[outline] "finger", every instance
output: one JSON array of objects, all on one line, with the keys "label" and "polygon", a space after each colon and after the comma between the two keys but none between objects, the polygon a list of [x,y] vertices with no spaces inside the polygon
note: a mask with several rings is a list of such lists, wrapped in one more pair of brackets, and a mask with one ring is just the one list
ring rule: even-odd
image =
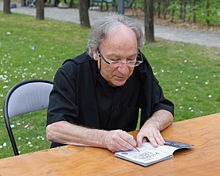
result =
[{"label": "finger", "polygon": [[149,136],[148,134],[148,139],[151,144],[155,147],[158,147],[158,145],[153,133],[152,132]]},{"label": "finger", "polygon": [[115,130],[117,131],[114,131],[111,137],[111,148],[116,151],[122,151],[129,150],[133,149],[133,148],[136,144],[136,142],[133,137],[133,136],[124,131],[120,130]]},{"label": "finger", "polygon": [[158,132],[155,137],[155,139],[158,145],[164,145],[165,143],[165,142],[160,132]]},{"label": "finger", "polygon": [[146,139],[143,134],[144,133],[139,132],[137,136],[137,143],[138,147],[142,147],[142,142],[143,144],[144,140],[146,140]]},{"label": "finger", "polygon": [[127,149],[131,150],[135,145],[136,147],[136,142],[133,137],[133,136],[127,133],[128,132],[124,132],[120,134],[121,141],[120,144],[121,145]]}]

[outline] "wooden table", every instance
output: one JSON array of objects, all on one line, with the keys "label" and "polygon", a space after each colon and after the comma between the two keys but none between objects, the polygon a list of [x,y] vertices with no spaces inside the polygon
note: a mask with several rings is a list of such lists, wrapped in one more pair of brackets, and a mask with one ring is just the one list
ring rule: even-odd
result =
[{"label": "wooden table", "polygon": [[177,151],[174,157],[159,163],[146,167],[141,166],[115,157],[110,151],[104,149],[89,147],[66,146],[22,155],[3,159],[0,160],[0,176],[16,176],[20,175],[25,176],[55,176],[59,175],[66,176],[70,175],[73,176],[90,175],[97,176],[114,176],[118,175],[123,176],[135,176],[144,175],[142,176],[151,175],[156,176],[160,175],[173,176],[191,176],[201,176],[205,175],[210,176],[220,176],[220,113],[183,121],[175,123],[162,133],[165,139],[167,139],[181,142],[195,145],[193,149]]}]

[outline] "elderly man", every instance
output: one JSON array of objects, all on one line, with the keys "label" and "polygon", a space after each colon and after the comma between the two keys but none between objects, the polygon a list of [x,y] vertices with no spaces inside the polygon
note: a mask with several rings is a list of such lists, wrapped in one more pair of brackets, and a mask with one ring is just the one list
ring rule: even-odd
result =
[{"label": "elderly man", "polygon": [[[143,142],[148,140],[156,147],[165,143],[160,131],[166,128],[172,123],[174,110],[173,103],[164,98],[162,90],[152,72],[150,65],[140,50],[142,46],[142,32],[140,27],[131,19],[122,15],[111,15],[113,16],[104,17],[98,20],[94,25],[88,40],[88,50],[76,58],[65,61],[61,68],[57,72],[54,79],[54,87],[51,93],[48,111],[47,127],[46,129],[47,137],[52,143],[51,148],[65,144],[90,146],[106,148],[113,152],[131,150],[137,145],[141,147]],[[140,125],[141,127],[136,140],[128,132],[136,129],[138,118],[139,109],[141,109]]]}]

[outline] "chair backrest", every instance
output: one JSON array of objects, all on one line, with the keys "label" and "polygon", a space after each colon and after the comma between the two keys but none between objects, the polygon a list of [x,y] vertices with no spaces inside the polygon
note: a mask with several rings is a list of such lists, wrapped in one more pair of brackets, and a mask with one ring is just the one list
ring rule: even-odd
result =
[{"label": "chair backrest", "polygon": [[29,80],[26,80],[19,83],[13,86],[9,91],[6,96],[4,103],[4,117],[6,126],[14,152],[15,155],[19,155],[16,144],[10,124],[10,118],[23,114],[40,110],[45,109],[48,107],[49,100],[49,96],[53,86],[53,82],[48,80],[42,79],[33,79]]}]

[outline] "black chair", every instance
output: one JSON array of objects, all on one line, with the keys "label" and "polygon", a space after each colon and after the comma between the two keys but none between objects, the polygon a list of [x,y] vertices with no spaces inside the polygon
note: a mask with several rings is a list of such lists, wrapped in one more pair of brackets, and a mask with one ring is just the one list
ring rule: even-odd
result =
[{"label": "black chair", "polygon": [[48,107],[49,100],[49,96],[53,86],[53,82],[48,80],[42,79],[32,79],[30,80],[26,80],[19,83],[13,86],[9,91],[6,96],[4,103],[4,117],[6,126],[10,139],[13,149],[15,155],[19,155],[16,143],[13,134],[10,124],[10,118],[23,114],[40,110],[45,109]]}]

